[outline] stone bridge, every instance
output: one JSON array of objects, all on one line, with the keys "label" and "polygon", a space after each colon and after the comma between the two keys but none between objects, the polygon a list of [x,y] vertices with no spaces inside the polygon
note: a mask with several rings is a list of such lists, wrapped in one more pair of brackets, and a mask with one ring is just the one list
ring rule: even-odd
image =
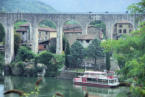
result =
[{"label": "stone bridge", "polygon": [[[5,30],[5,63],[8,64],[11,62],[14,56],[14,25],[17,21],[21,20],[25,20],[30,23],[30,40],[32,44],[32,49],[36,54],[38,51],[38,26],[40,22],[47,19],[55,23],[56,25],[57,34],[57,38],[56,53],[58,53],[58,54],[62,52],[62,40],[63,26],[66,21],[72,20],[77,21],[80,25],[82,29],[82,34],[87,34],[87,30],[88,26],[91,21],[99,20],[103,21],[106,25],[106,34],[108,38],[112,39],[113,32],[113,28],[116,23],[120,21],[125,20],[132,24],[135,30],[139,22],[145,20],[144,15],[140,14],[133,15],[129,14],[117,14],[105,13],[101,14],[93,13],[54,13],[46,14],[22,13],[0,13],[0,22],[3,26]],[[142,20],[137,20],[138,17],[142,17]]]}]

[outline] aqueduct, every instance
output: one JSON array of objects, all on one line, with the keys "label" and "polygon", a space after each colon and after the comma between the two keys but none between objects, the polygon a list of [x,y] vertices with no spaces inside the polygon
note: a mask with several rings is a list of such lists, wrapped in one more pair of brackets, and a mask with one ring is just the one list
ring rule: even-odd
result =
[{"label": "aqueduct", "polygon": [[[87,29],[90,22],[95,20],[99,20],[103,21],[106,25],[106,34],[108,38],[112,39],[113,29],[113,27],[118,21],[125,20],[129,22],[133,25],[133,29],[137,29],[136,28],[139,22],[145,20],[145,15],[141,14],[137,14],[133,15],[129,14],[117,14],[105,13],[101,14],[91,13],[59,13],[47,14],[21,13],[0,13],[0,22],[3,26],[5,30],[5,63],[7,64],[11,63],[12,60],[14,55],[14,23],[17,21],[21,20],[25,20],[29,22],[31,27],[30,28],[30,40],[32,44],[32,49],[36,54],[38,51],[38,25],[42,20],[46,20],[47,19],[52,21],[56,24],[57,34],[57,38],[56,53],[58,53],[58,54],[62,52],[62,41],[63,25],[66,21],[70,20],[74,20],[80,23],[82,30],[82,34],[87,34]],[[142,17],[142,20],[137,20],[137,17],[140,17],[138,16]]]}]

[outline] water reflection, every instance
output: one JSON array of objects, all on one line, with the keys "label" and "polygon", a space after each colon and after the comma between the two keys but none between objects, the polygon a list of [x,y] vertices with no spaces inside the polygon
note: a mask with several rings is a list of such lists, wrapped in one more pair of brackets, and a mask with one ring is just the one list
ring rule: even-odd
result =
[{"label": "water reflection", "polygon": [[[113,89],[107,88],[101,88],[91,87],[79,86],[73,85],[72,81],[70,80],[66,80],[51,78],[43,78],[42,83],[40,85],[40,92],[38,96],[39,97],[51,97],[57,92],[58,92],[64,95],[64,97],[84,97],[84,93],[85,94],[87,90],[88,92],[90,97],[116,97],[116,96],[120,91],[124,87],[120,88]],[[37,81],[37,78],[33,78],[19,77],[5,77],[5,91],[11,89],[16,89],[23,90],[25,92],[29,92],[33,91],[35,86],[35,82]],[[8,95],[4,97],[18,97],[18,95],[12,94]],[[35,96],[31,96],[29,97],[33,97]],[[0,97],[2,97],[1,95]]]}]

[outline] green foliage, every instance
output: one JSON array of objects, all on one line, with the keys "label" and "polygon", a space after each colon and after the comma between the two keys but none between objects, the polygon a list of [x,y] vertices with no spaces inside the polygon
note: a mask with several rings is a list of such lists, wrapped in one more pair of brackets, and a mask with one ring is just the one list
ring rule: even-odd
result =
[{"label": "green foliage", "polygon": [[27,24],[28,22],[24,20],[20,20],[22,21],[19,21],[14,24],[14,28],[15,30],[20,28],[20,25]]},{"label": "green foliage", "polygon": [[41,53],[39,54],[37,59],[39,63],[45,64],[46,65],[50,65],[52,63],[50,62],[53,56],[52,53],[51,53],[47,51],[41,51],[43,52],[39,52]]},{"label": "green foliage", "polygon": [[71,20],[69,21],[68,21],[64,24],[70,24],[68,25],[73,24],[78,24],[78,22]]},{"label": "green foliage", "polygon": [[18,51],[18,50],[20,46],[21,40],[20,34],[18,33],[14,33],[14,51],[16,55]]},{"label": "green foliage", "polygon": [[64,37],[63,38],[63,48],[65,55],[65,66],[68,67],[70,66],[68,57],[69,57],[70,52],[70,48],[68,40]]},{"label": "green foliage", "polygon": [[57,72],[59,68],[60,69],[64,66],[65,60],[65,55],[61,54],[62,55],[58,54],[53,54],[52,64],[54,64],[57,68]]},{"label": "green foliage", "polygon": [[0,52],[0,75],[2,75],[2,73],[4,65],[4,53]]},{"label": "green foliage", "polygon": [[110,56],[111,56],[110,52],[107,52],[106,55],[106,68],[109,72],[110,68]]},{"label": "green foliage", "polygon": [[89,24],[92,25],[97,28],[102,29],[102,31],[106,39],[106,26],[102,21],[98,20],[94,21]]},{"label": "green foliage", "polygon": [[5,38],[5,32],[4,28],[2,24],[0,24],[0,42],[4,42]]},{"label": "green foliage", "polygon": [[[106,51],[109,50],[113,51],[114,58],[115,57],[118,61],[119,65],[121,68],[120,74],[121,73],[123,75],[124,79],[133,79],[129,81],[132,83],[136,83],[135,84],[133,88],[136,92],[132,92],[134,96],[132,97],[144,97],[142,93],[139,91],[144,91],[145,85],[145,53],[145,35],[145,21],[137,30],[133,32],[129,35],[127,35],[123,38],[121,38],[118,40],[106,41],[106,43],[103,43],[105,49],[107,47],[108,47]],[[140,89],[137,89],[135,88],[139,86],[141,86]],[[108,42],[110,46],[108,46]],[[107,46],[105,45],[104,44],[107,44],[107,45]]]},{"label": "green foliage", "polygon": [[88,45],[87,53],[88,57],[90,57],[94,59],[94,64],[96,67],[96,59],[99,57],[103,57],[104,55],[102,47],[100,45],[100,40],[96,39],[95,38],[89,46]]},{"label": "green foliage", "polygon": [[55,76],[59,73],[59,69],[61,69],[64,65],[65,60],[65,56],[63,55],[61,55],[53,54],[47,51],[43,51],[36,57],[37,59],[36,60],[40,63],[41,63],[47,66],[46,72],[46,76]]},{"label": "green foliage", "polygon": [[50,6],[46,4],[36,0],[22,0],[24,1],[18,0],[1,0],[0,7],[0,11],[9,12],[17,12],[32,13],[45,13],[56,12],[56,10]]},{"label": "green foliage", "polygon": [[30,50],[31,49],[23,46],[21,46],[18,51],[17,55],[16,56],[16,61],[27,61],[33,59],[35,56],[35,54]]},{"label": "green foliage", "polygon": [[69,55],[70,59],[68,60],[74,60],[70,63],[72,66],[73,67],[79,67],[79,65],[81,65],[83,61],[84,55],[83,51],[84,49],[82,45],[81,45],[79,41],[77,41],[73,44],[72,45],[70,51],[70,57]]},{"label": "green foliage", "polygon": [[48,20],[43,20],[45,21],[41,21],[39,25],[41,26],[39,27],[50,27],[55,29],[56,27],[56,25],[52,22]]},{"label": "green foliage", "polygon": [[132,13],[145,13],[145,0],[141,0],[140,2],[136,3],[133,4],[128,7],[128,10]]}]

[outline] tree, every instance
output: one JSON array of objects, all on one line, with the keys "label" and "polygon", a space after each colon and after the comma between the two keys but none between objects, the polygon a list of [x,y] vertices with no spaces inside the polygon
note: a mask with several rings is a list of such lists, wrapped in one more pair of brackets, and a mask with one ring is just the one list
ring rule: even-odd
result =
[{"label": "tree", "polygon": [[53,54],[47,51],[42,51],[36,58],[35,60],[38,60],[36,61],[43,64],[47,67],[46,72],[46,76],[55,76],[59,73],[59,69],[61,69],[64,65],[65,60],[64,55],[61,55]]},{"label": "tree", "polygon": [[84,50],[83,46],[81,45],[79,41],[77,41],[73,44],[72,45],[70,51],[70,55],[73,61],[73,63],[71,65],[75,66],[73,67],[78,67],[82,64],[84,56],[83,50]]},{"label": "tree", "polygon": [[56,39],[51,39],[50,42],[48,50],[52,53],[56,53]]},{"label": "tree", "polygon": [[[124,36],[124,38],[121,38],[118,40],[105,41],[107,42],[102,44],[105,44],[104,47],[105,48],[109,51],[113,51],[113,55],[118,61],[119,65],[121,69],[120,74],[123,75],[123,79],[130,81],[131,83],[135,83],[136,85],[131,88],[133,89],[131,89],[133,97],[144,97],[145,95],[144,89],[145,87],[145,60],[145,41],[145,21],[137,30],[133,32],[129,35]],[[109,44],[110,46],[107,45]]]},{"label": "tree", "polygon": [[0,42],[4,42],[5,36],[5,32],[3,27],[1,23],[0,26]]},{"label": "tree", "polygon": [[96,67],[96,62],[97,58],[105,56],[104,55],[103,50],[101,46],[100,45],[100,40],[96,39],[95,38],[89,46],[88,45],[88,49],[87,53],[88,57],[90,57],[94,59],[94,64]]},{"label": "tree", "polygon": [[110,68],[110,56],[111,56],[110,52],[106,52],[106,68],[109,72]]},{"label": "tree", "polygon": [[16,56],[16,61],[25,61],[33,59],[35,56],[35,55],[31,50],[31,49],[24,46],[21,46],[18,50],[18,52]]},{"label": "tree", "polygon": [[132,13],[143,13],[144,15],[145,11],[145,0],[141,0],[140,2],[136,3],[133,4],[128,7],[128,10]]},{"label": "tree", "polygon": [[106,39],[106,26],[103,22],[99,20],[96,20],[90,23],[90,25],[92,25],[96,27],[97,28],[101,29]]},{"label": "tree", "polygon": [[63,38],[63,48],[65,55],[65,65],[67,68],[70,67],[69,58],[70,52],[70,48],[68,40],[64,37]]},{"label": "tree", "polygon": [[15,56],[17,53],[21,43],[21,39],[20,34],[15,32],[14,35],[14,48]]}]

